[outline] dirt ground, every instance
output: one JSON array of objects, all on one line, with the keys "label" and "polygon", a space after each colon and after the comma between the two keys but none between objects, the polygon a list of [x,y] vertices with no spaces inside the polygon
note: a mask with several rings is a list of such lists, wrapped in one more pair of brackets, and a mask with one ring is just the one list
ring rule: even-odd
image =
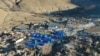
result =
[{"label": "dirt ground", "polygon": [[44,16],[43,15],[41,16],[36,14],[36,13],[40,14],[38,13],[47,13],[55,11],[63,10],[67,10],[72,9],[77,7],[77,6],[71,3],[70,4],[70,0],[52,0],[54,1],[50,0],[44,0],[46,1],[38,0],[0,0],[0,30],[10,30],[12,26],[20,25],[22,23],[30,23],[28,22],[36,23],[40,23],[46,20],[48,20],[46,19],[50,17]]}]

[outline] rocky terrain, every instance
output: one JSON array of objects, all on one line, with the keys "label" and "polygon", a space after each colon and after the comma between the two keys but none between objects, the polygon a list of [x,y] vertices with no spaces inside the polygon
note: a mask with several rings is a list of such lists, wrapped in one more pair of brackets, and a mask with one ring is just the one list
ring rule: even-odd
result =
[{"label": "rocky terrain", "polygon": [[[9,30],[8,29],[10,30],[11,27],[15,25],[20,25],[22,23],[28,23],[30,21],[35,22],[33,23],[37,22],[41,22],[46,20],[50,17],[43,15],[40,14],[50,14],[52,11],[52,13],[58,11],[59,14],[59,11],[63,11],[61,12],[69,10],[73,9],[72,10],[72,11],[75,9],[73,8],[81,7],[88,11],[90,10],[91,13],[91,10],[93,10],[95,14],[95,9],[94,11],[93,9],[98,8],[99,8],[100,4],[99,3],[100,1],[90,0],[86,1],[84,0],[78,1],[80,0],[62,0],[64,1],[60,0],[52,0],[54,1],[48,0],[43,1],[45,0],[36,0],[38,1],[34,0],[0,0],[0,27],[1,25],[0,29],[2,30],[3,29]],[[72,12],[68,13],[70,12],[67,13],[66,11],[67,15],[64,13],[61,15],[65,14],[65,16],[69,15],[70,13],[73,14],[73,13],[76,14],[78,13],[76,12]],[[96,11],[99,11],[99,9],[96,9]],[[36,19],[37,18],[39,19]]]},{"label": "rocky terrain", "polygon": [[[64,55],[62,56],[70,55],[74,56],[74,54],[80,56],[89,54],[90,55],[99,56],[100,54],[99,50],[100,48],[100,44],[99,46],[100,40],[99,42],[100,36],[100,2],[99,0],[95,1],[97,0],[0,0],[0,56],[24,56],[26,55],[31,56],[35,55],[36,56],[41,56],[41,52],[37,54],[37,50],[31,49],[26,48],[24,45],[22,47],[22,44],[27,43],[26,39],[28,38],[29,40],[30,36],[30,33],[37,32],[44,34],[48,34],[47,30],[48,31],[53,29],[60,29],[64,31],[67,35],[68,36],[60,42],[61,41],[57,41],[57,43],[52,46],[48,45],[43,47],[42,53],[45,54],[49,54],[46,56],[59,56]],[[73,49],[67,50],[60,46],[66,45],[65,44],[74,48],[73,46],[78,47],[78,48]],[[91,40],[88,42],[94,41],[91,43],[87,43],[87,45],[84,45],[84,43],[79,43],[78,40],[79,42],[81,37],[82,39],[85,40]],[[86,52],[86,53],[84,52],[79,51],[78,49],[82,49],[81,44],[86,49],[85,52],[89,48],[89,52],[91,53]],[[22,41],[20,49],[19,47],[20,45],[20,44],[16,44],[14,43],[17,43],[17,40],[20,41],[24,40],[24,43]],[[90,37],[88,38],[82,38],[82,37]],[[83,33],[83,35],[81,35],[82,33],[78,33],[81,32],[83,32]],[[66,42],[62,44],[63,41],[65,41]],[[70,38],[67,39],[67,37],[70,37]],[[85,30],[87,32],[84,32]],[[95,47],[93,46],[94,44],[95,46]],[[18,31],[15,30],[17,29]],[[93,48],[95,49],[91,49],[92,48]],[[84,35],[86,36],[82,36]],[[18,51],[18,47],[19,49]],[[60,48],[60,52],[59,50]],[[63,48],[63,52],[62,50]],[[48,27],[48,30],[47,29]],[[94,38],[95,37],[97,38]],[[78,45],[79,44],[81,45]],[[79,52],[81,53],[78,53]],[[90,51],[91,50],[91,52]]]},{"label": "rocky terrain", "polygon": [[39,0],[35,1],[37,0],[0,0],[0,24],[1,28],[0,26],[1,31],[3,29],[10,29],[12,26],[21,24],[22,23],[27,23],[31,21],[35,22],[33,23],[38,22],[42,22],[46,20],[47,20],[48,17],[41,15],[41,16],[37,14],[42,13],[49,13],[54,11],[65,10],[72,9],[78,6],[75,5],[70,3],[70,1],[66,0],[62,1],[62,0],[57,1],[59,0],[50,1],[52,0],[44,0],[46,1]]}]

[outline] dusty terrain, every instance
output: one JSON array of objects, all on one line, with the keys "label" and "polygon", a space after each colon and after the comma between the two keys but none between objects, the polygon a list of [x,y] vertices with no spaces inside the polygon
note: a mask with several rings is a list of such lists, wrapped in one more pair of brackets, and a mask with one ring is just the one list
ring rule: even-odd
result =
[{"label": "dusty terrain", "polygon": [[[22,23],[26,23],[30,22],[37,23],[38,22],[39,23],[48,19],[48,17],[46,16],[41,15],[40,17],[40,15],[38,16],[39,13],[49,13],[55,11],[63,10],[67,10],[72,9],[77,7],[77,6],[71,3],[70,4],[70,0],[62,0],[64,1],[60,0],[52,0],[54,1],[48,0],[43,1],[41,0],[21,0],[23,1],[19,0],[0,0],[0,29],[2,30],[3,29],[10,30],[12,26],[19,25]],[[34,16],[35,15],[37,16]]]},{"label": "dusty terrain", "polygon": [[[85,9],[86,11],[84,12],[88,12],[90,13],[92,12],[88,10],[95,9],[95,8],[97,9],[92,11],[94,12],[92,13],[95,13],[95,10],[98,14],[99,13],[100,5],[99,3],[100,1],[90,0],[86,1],[88,0],[81,0],[83,1],[77,0],[0,0],[0,29],[3,30],[1,29],[5,30],[3,29],[8,30],[10,30],[12,26],[20,25],[22,23],[29,23],[30,21],[34,23],[40,23],[44,21],[48,20],[48,18],[50,17],[46,16],[40,14],[50,14],[52,12],[57,12],[62,11],[64,12],[63,14],[61,13],[62,16],[64,14],[65,16],[68,15],[72,14],[75,13],[73,14],[78,14],[77,10],[76,12],[73,12],[74,9],[78,7],[81,7]],[[68,10],[72,10],[70,11],[71,13],[67,12],[69,13],[65,12],[68,11]],[[83,12],[85,11],[79,10],[82,12]]]}]

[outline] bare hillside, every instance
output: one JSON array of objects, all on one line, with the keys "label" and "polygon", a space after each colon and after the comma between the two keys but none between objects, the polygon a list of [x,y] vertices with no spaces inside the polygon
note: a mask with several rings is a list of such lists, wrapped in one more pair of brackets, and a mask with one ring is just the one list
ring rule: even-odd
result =
[{"label": "bare hillside", "polygon": [[[48,19],[45,19],[50,17],[46,16],[43,15],[39,16],[37,14],[41,14],[45,13],[48,14],[52,12],[55,12],[58,11],[56,12],[63,11],[65,12],[63,13],[65,16],[71,14],[71,15],[74,14],[78,14],[79,11],[83,11],[81,10],[74,10],[75,8],[79,7],[83,7],[87,10],[92,8],[93,9],[95,8],[97,10],[93,10],[94,14],[95,13],[99,11],[100,5],[99,3],[100,1],[88,0],[89,1],[85,0],[0,0],[0,27],[1,25],[0,29],[8,29],[15,25],[18,25],[23,22],[24,23],[32,21],[33,23],[37,22],[40,23],[38,22],[42,22]],[[65,11],[71,11],[71,13],[68,12],[66,15]],[[37,19],[36,17],[36,14],[37,15]],[[74,13],[73,10],[75,11]],[[60,15],[62,15],[61,13]],[[35,16],[33,16],[34,14]]]},{"label": "bare hillside", "polygon": [[77,7],[77,6],[71,3],[70,4],[70,0],[0,0],[0,27],[1,25],[0,29],[9,29],[9,31],[11,27],[15,25],[20,25],[22,23],[27,23],[31,21],[31,22],[36,23],[42,22],[46,20],[44,19],[48,20],[45,18],[49,18],[48,17],[44,18],[46,17],[42,15],[42,17],[37,15],[37,17],[32,15],[36,15],[33,13],[46,13],[62,10],[67,10],[72,9],[76,7]]}]

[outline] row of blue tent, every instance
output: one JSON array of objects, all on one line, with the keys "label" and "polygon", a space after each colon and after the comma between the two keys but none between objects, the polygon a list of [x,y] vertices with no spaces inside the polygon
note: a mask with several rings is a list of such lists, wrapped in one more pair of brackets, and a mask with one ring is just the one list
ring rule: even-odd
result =
[{"label": "row of blue tent", "polygon": [[53,34],[49,36],[44,34],[36,33],[32,33],[31,36],[32,41],[27,42],[26,45],[28,48],[37,48],[37,44],[39,46],[45,46],[43,45],[50,43],[48,44],[52,44],[57,41],[62,39],[66,36],[64,32],[62,31],[54,31],[54,33]]}]

